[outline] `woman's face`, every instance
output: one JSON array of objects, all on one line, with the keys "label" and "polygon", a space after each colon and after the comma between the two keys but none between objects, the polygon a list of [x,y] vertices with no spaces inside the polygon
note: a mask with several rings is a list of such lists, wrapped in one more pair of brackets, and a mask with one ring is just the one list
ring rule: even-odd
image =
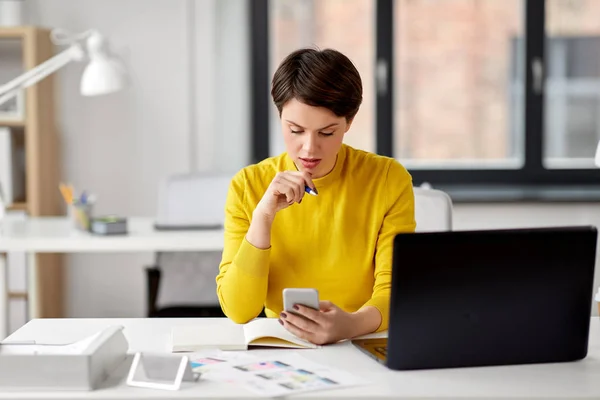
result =
[{"label": "woman's face", "polygon": [[287,153],[292,159],[299,170],[308,172],[316,179],[324,176],[330,172],[335,165],[338,151],[341,147],[344,135],[350,127],[351,123],[347,122],[345,117],[339,117],[326,108],[309,106],[293,98],[283,106],[281,114],[282,129]]}]

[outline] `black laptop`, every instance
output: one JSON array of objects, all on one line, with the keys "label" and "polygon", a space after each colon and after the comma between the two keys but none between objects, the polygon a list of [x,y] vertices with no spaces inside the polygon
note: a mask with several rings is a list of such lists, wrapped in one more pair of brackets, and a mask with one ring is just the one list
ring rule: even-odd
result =
[{"label": "black laptop", "polygon": [[353,344],[370,356],[392,369],[399,370],[560,362],[579,360],[587,356],[588,338],[592,301],[597,235],[595,226],[547,228],[398,234],[394,241],[392,283],[388,339],[352,340]]}]

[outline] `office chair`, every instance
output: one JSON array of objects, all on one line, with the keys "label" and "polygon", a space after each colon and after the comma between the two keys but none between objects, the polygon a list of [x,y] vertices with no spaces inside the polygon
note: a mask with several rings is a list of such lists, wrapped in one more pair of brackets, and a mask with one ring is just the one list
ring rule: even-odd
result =
[{"label": "office chair", "polygon": [[221,252],[158,252],[156,256],[156,264],[146,268],[147,278],[147,303],[148,317],[224,317],[216,293],[215,278],[218,272],[218,267],[221,257]]},{"label": "office chair", "polygon": [[419,187],[414,187],[415,206],[416,232],[451,231],[453,223],[453,205],[450,196],[443,191],[432,188],[426,184]]},{"label": "office chair", "polygon": [[[219,317],[224,316],[218,302],[215,280],[222,253],[218,252],[158,252],[154,265],[146,267],[147,291],[147,309],[149,317]],[[170,230],[177,229],[220,229],[224,221],[224,207],[231,174],[216,174],[190,173],[170,176],[161,183],[159,188],[156,220],[155,225],[156,229]]]}]

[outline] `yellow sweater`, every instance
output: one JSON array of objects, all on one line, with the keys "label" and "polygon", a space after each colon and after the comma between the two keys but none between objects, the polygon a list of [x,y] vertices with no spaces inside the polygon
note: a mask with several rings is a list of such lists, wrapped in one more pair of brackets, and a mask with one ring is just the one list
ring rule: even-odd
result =
[{"label": "yellow sweater", "polygon": [[284,153],[243,169],[232,179],[225,208],[225,238],[223,255],[216,280],[218,297],[224,313],[236,323],[245,323],[254,318],[265,308],[267,317],[277,317],[283,308],[282,290],[289,287],[309,287],[318,289],[320,300],[329,300],[347,312],[354,312],[367,305],[376,307],[382,315],[382,322],[377,331],[388,329],[393,239],[397,232],[413,232],[415,227],[412,179],[406,169],[393,159],[358,150],[342,145],[334,169],[324,177],[313,180],[319,196],[305,195],[301,204],[295,204],[277,213],[272,226],[271,247],[265,250],[257,249],[245,239],[254,210],[277,172],[296,169],[292,159]]}]

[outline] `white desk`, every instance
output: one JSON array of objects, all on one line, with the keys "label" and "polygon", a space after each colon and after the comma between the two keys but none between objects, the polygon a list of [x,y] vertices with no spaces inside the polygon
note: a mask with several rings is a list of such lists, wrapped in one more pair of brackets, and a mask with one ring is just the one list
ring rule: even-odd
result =
[{"label": "white desk", "polygon": [[[347,342],[314,350],[299,350],[300,354],[314,361],[361,375],[372,383],[371,385],[328,391],[321,391],[294,397],[361,398],[427,399],[440,398],[465,399],[500,398],[515,399],[583,399],[600,398],[600,322],[597,317],[592,319],[588,357],[581,361],[566,363],[411,371],[391,371],[364,355]],[[33,339],[46,342],[64,343],[80,339],[112,324],[123,324],[130,347],[130,351],[167,352],[168,336],[172,325],[215,323],[215,320],[203,319],[37,319],[30,322],[10,336],[10,340],[22,340]],[[92,392],[8,393],[0,392],[0,398],[31,399],[60,399],[197,398],[250,398],[256,396],[240,388],[201,380],[194,384],[189,383],[179,391],[173,392],[127,387],[124,382],[131,360],[127,360],[98,390]],[[252,354],[263,355],[296,350],[251,350]],[[217,320],[216,324],[227,324],[229,320]]]},{"label": "white desk", "polygon": [[[75,230],[67,217],[42,217],[19,219],[8,217],[0,223],[0,253],[17,252],[24,252],[28,254],[28,285],[29,315],[33,318],[38,316],[35,306],[36,281],[34,258],[35,253],[80,253],[109,252],[113,253],[128,252],[189,251],[218,251],[223,249],[224,230],[176,230],[170,231],[154,230],[154,218],[128,218],[128,235],[103,236]],[[6,336],[8,313],[6,274],[0,261],[0,339]]]},{"label": "white desk", "polygon": [[0,223],[0,252],[55,253],[109,252],[202,251],[221,250],[223,245],[223,230],[180,230],[174,231],[154,230],[154,218],[128,218],[128,227],[129,233],[125,235],[103,236],[75,230],[68,219],[64,217],[38,217],[19,220],[10,218]]}]

